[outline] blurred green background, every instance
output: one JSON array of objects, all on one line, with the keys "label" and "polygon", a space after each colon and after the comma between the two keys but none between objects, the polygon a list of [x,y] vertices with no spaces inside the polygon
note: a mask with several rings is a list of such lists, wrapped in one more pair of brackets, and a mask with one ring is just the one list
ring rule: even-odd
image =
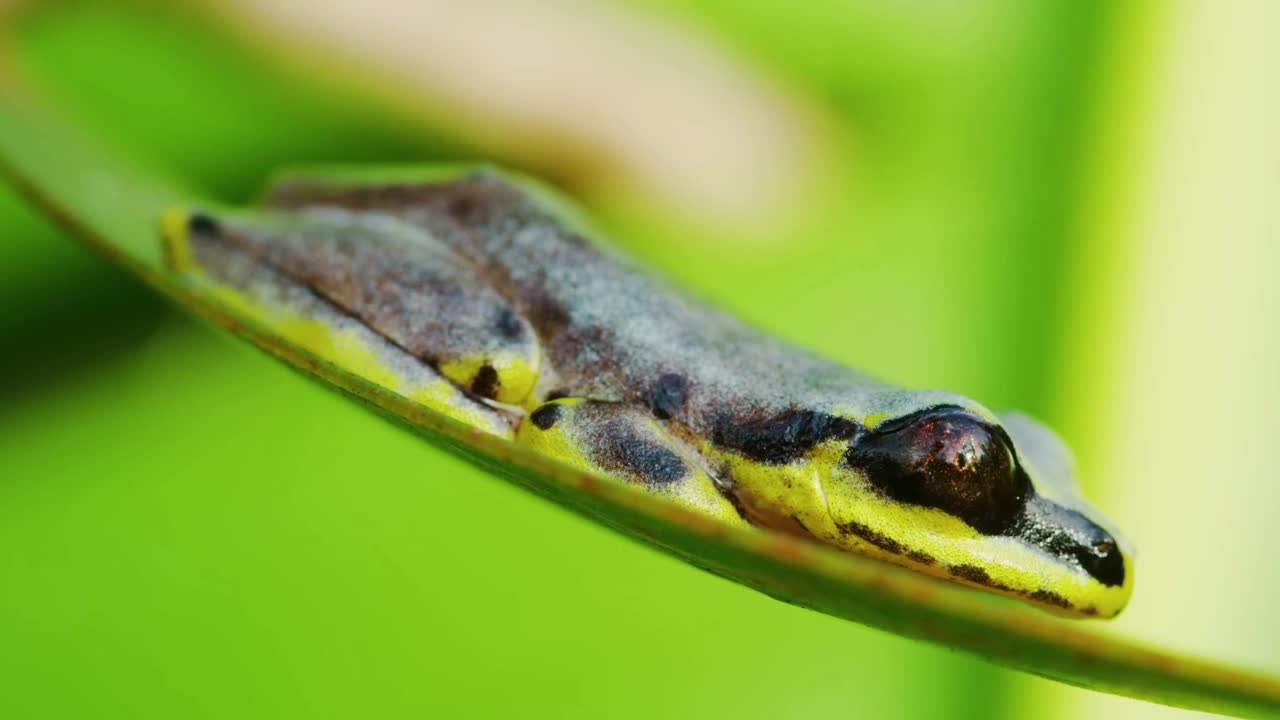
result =
[{"label": "blurred green background", "polygon": [[[251,12],[178,11],[162,3],[55,2],[24,8],[5,24],[12,64],[69,111],[135,152],[231,200],[248,200],[273,167],[303,162],[420,162],[484,157],[549,175],[586,199],[618,244],[762,326],[898,383],[962,391],[995,408],[1019,407],[1057,426],[1076,449],[1087,492],[1139,545],[1135,598],[1114,629],[1194,653],[1280,670],[1275,514],[1280,504],[1270,446],[1280,434],[1280,295],[1272,276],[1280,267],[1280,103],[1268,74],[1277,58],[1265,35],[1280,17],[1273,4],[912,3],[586,0],[556,3],[558,16],[594,18],[601,8],[646,29],[701,44],[749,81],[774,89],[755,101],[780,118],[805,160],[774,168],[761,159],[755,186],[736,165],[717,176],[751,208],[773,193],[766,213],[698,212],[701,195],[667,192],[625,165],[515,129],[502,143],[420,100],[352,90],[363,78],[333,80],[335,60],[266,36]],[[963,717],[1187,714],[1067,688],[771,600],[634,544],[479,472],[166,306],[38,217],[6,189],[0,199],[0,717]],[[608,56],[577,59],[642,128],[749,124],[749,118],[665,101],[662,92],[625,83]],[[646,71],[679,84],[683,70],[655,44]],[[513,26],[538,4],[484,2]],[[497,55],[496,37],[470,27],[465,42]],[[538,53],[570,52],[550,34]],[[744,145],[745,167],[770,153]],[[673,173],[687,155],[671,150]]]}]

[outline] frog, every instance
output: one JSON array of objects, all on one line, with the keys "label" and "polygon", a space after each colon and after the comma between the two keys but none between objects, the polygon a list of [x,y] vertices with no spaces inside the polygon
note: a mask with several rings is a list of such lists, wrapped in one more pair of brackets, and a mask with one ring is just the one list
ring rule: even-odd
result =
[{"label": "frog", "polygon": [[958,393],[900,388],[770,335],[643,268],[607,243],[570,201],[537,181],[487,165],[373,174],[337,170],[286,173],[270,184],[259,205],[247,210],[212,206],[173,208],[162,219],[162,238],[171,271],[207,285],[294,342],[443,414],[591,473],[643,489],[715,521],[790,535],[1022,601],[1065,617],[1113,618],[1125,607],[1133,590],[1133,550],[1127,539],[1077,491],[1070,451],[1050,429],[1020,413],[998,414]]}]

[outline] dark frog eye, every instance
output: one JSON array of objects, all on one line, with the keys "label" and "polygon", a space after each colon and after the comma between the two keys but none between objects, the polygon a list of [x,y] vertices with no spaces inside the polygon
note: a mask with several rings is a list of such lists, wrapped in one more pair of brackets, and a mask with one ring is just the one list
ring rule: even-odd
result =
[{"label": "dark frog eye", "polygon": [[852,443],[844,461],[884,495],[900,502],[938,509],[960,519],[981,533],[995,534],[1007,529],[1021,517],[1030,488],[1029,478],[1017,468],[1013,452],[1006,435],[966,409],[945,406],[932,408],[893,420],[859,436]]}]

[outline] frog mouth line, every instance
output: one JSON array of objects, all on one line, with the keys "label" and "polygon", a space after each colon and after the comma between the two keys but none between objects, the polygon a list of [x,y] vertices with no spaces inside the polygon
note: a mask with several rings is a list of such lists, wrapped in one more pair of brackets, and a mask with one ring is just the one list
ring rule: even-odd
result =
[{"label": "frog mouth line", "polygon": [[1059,593],[1047,589],[1023,590],[1009,586],[996,580],[983,568],[975,564],[960,564],[940,566],[934,556],[911,548],[861,523],[849,522],[837,526],[841,533],[853,535],[895,556],[904,558],[914,563],[927,573],[936,577],[953,579],[966,584],[1029,600],[1046,606],[1063,610],[1073,610],[1087,616],[1097,616],[1097,608],[1092,606],[1081,608],[1075,606]]}]

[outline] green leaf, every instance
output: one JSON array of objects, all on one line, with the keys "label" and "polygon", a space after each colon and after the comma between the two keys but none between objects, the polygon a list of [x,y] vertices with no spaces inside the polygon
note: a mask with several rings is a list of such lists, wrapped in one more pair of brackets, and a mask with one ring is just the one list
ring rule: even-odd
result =
[{"label": "green leaf", "polygon": [[971,590],[898,567],[763,530],[726,526],[609,479],[579,472],[551,459],[441,416],[284,340],[199,288],[182,283],[165,270],[155,226],[164,208],[176,203],[201,202],[200,196],[179,183],[166,181],[85,140],[47,112],[16,96],[0,100],[0,167],[27,196],[89,246],[179,305],[248,341],[322,383],[419,432],[426,439],[552,501],[704,569],[784,601],[903,635],[969,652],[1004,665],[1079,686],[1182,707],[1241,715],[1280,717],[1280,679],[1197,659],[1179,656],[1106,635],[1094,625],[1058,619],[1006,599]]}]

